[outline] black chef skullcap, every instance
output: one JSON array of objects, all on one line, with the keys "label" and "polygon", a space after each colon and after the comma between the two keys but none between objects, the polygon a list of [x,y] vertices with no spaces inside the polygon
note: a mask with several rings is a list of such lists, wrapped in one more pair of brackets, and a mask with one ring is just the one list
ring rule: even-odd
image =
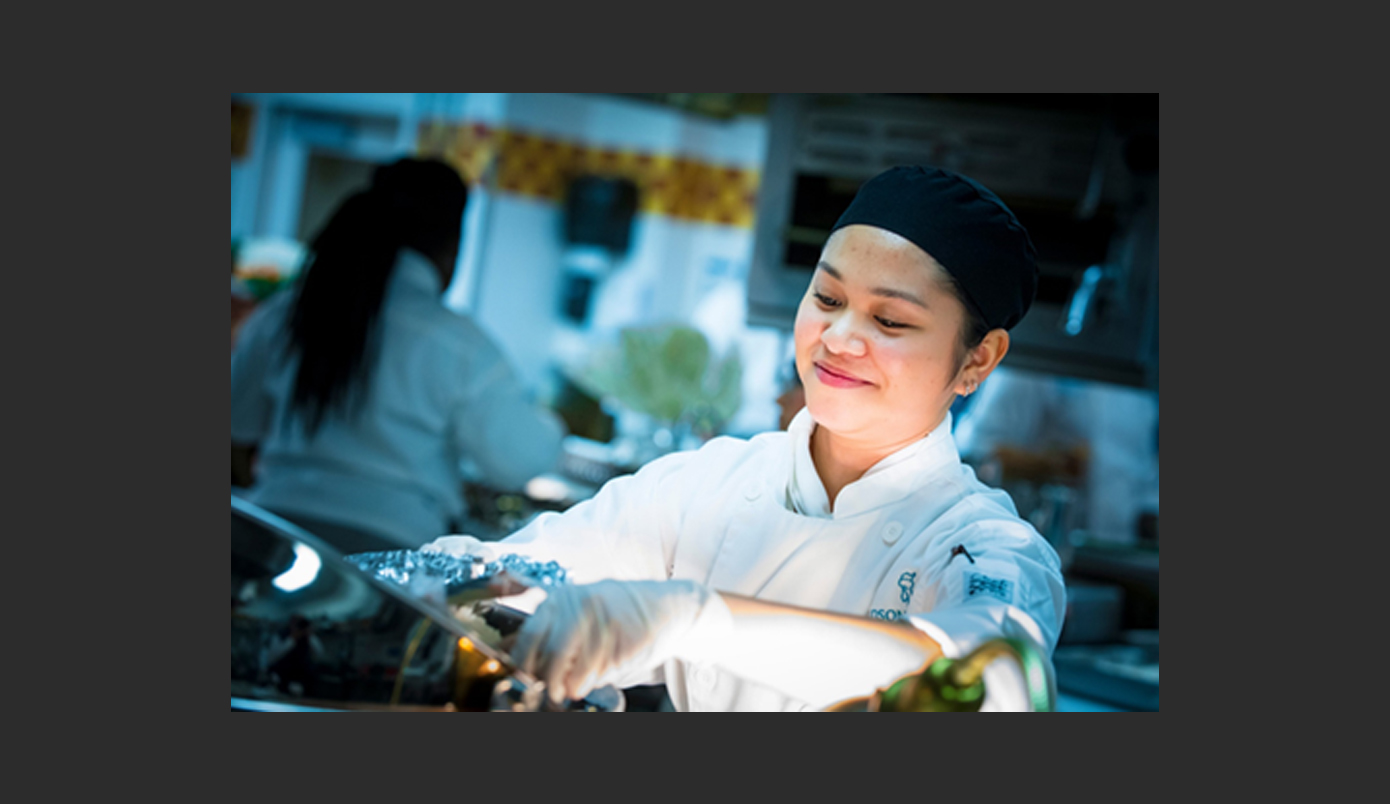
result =
[{"label": "black chef skullcap", "polygon": [[990,328],[1010,329],[1020,321],[1034,300],[1038,282],[1037,253],[1025,228],[996,195],[973,179],[943,169],[925,166],[896,166],[867,181],[835,224],[834,230],[853,224],[871,225],[896,233],[920,247],[950,273],[962,290],[967,302]]}]

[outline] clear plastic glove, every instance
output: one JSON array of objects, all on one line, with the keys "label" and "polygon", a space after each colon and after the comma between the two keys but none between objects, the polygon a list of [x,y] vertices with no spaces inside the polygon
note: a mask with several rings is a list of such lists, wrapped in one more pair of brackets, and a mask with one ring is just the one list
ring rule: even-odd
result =
[{"label": "clear plastic glove", "polygon": [[481,540],[467,535],[449,535],[440,537],[420,547],[420,552],[437,552],[456,557],[476,556],[489,563],[497,559],[496,551]]},{"label": "clear plastic glove", "polygon": [[712,652],[733,629],[732,615],[720,596],[703,585],[688,581],[623,582],[606,581],[556,588],[520,630],[512,653],[520,668],[545,683],[552,701],[577,700],[614,677],[649,670],[672,658],[696,660]]}]

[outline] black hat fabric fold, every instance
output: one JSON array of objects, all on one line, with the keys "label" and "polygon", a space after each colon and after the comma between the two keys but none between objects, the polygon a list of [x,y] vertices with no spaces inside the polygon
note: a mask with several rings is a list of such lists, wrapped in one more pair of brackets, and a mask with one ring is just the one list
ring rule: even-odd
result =
[{"label": "black hat fabric fold", "polygon": [[1012,212],[994,193],[972,179],[947,170],[926,166],[897,166],[865,182],[834,226],[834,230],[856,224],[875,226],[896,233],[923,249],[954,277],[972,306],[991,328],[1011,329],[1026,313],[1035,297],[1038,281],[1037,255],[1030,236]]}]

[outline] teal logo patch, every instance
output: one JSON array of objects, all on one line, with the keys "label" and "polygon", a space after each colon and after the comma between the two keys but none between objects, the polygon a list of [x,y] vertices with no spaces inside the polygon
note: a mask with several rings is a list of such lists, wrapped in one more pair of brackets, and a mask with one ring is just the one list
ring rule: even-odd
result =
[{"label": "teal logo patch", "polygon": [[980,573],[969,573],[968,580],[967,597],[971,598],[983,595],[996,598],[1006,603],[1013,603],[1013,581],[998,579],[987,576]]}]

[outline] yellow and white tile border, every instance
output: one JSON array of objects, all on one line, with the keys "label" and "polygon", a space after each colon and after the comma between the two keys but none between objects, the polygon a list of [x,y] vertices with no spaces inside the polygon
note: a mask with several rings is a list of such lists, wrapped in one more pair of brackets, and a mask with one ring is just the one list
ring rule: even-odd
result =
[{"label": "yellow and white tile border", "polygon": [[471,185],[479,181],[490,165],[495,167],[494,187],[499,191],[561,202],[567,185],[571,177],[588,174],[627,178],[639,187],[639,212],[751,229],[760,177],[758,170],[712,164],[677,155],[605,148],[477,123],[429,122],[419,128],[418,153],[438,157],[454,165]]}]

